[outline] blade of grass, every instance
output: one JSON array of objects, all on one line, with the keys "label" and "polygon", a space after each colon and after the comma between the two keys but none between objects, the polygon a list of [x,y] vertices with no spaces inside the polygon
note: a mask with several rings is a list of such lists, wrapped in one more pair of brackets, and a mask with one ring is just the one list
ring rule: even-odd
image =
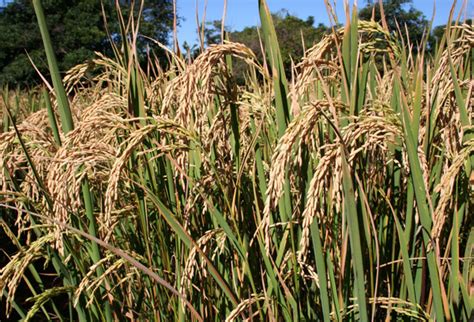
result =
[{"label": "blade of grass", "polygon": [[44,88],[43,90],[43,99],[45,103],[47,109],[49,121],[51,126],[54,138],[58,146],[61,146],[61,143],[60,136],[55,115],[47,92]]},{"label": "blade of grass", "polygon": [[[413,137],[413,132],[410,128],[412,121],[406,104],[403,100],[399,100],[402,106],[403,121],[404,126],[405,142],[407,146],[408,158],[409,159],[411,179],[414,189],[416,201],[416,205],[419,212],[421,223],[423,227],[423,237],[425,244],[425,248],[432,244],[430,233],[432,226],[432,217],[428,203],[428,196],[425,189],[421,166],[417,151],[417,140]],[[436,256],[434,250],[430,250],[427,254],[429,272],[431,284],[433,291],[433,299],[436,318],[440,321],[444,321],[446,312],[448,316],[449,313],[442,298],[446,297],[442,293]],[[400,89],[399,80],[396,78],[394,82],[394,97],[398,98],[402,96]]]},{"label": "blade of grass", "polygon": [[[191,303],[168,282],[155,273],[153,270],[147,267],[142,264],[137,260],[122,250],[115,247],[91,235],[73,227],[40,214],[29,211],[23,209],[19,211],[21,211],[37,217],[43,219],[70,231],[83,237],[95,243],[108,250],[114,254],[124,259],[151,278],[156,282],[166,288],[175,295],[182,298],[188,307],[195,318],[199,321],[203,321],[202,317],[198,313],[194,308]],[[5,204],[0,204],[1,206],[12,209],[20,210]]]},{"label": "blade of grass", "polygon": [[320,290],[319,292],[322,306],[323,314],[324,321],[331,321],[331,311],[329,305],[329,292],[327,282],[327,278],[325,260],[325,255],[322,246],[320,236],[320,231],[319,226],[317,222],[318,218],[315,218],[310,228],[315,258],[316,267],[319,280]]},{"label": "blade of grass", "polygon": [[67,133],[73,129],[73,121],[68,99],[61,79],[55,55],[47,27],[42,5],[40,0],[33,0],[33,4],[37,19],[43,41],[44,49],[45,49],[49,68],[58,103],[59,111],[63,132]]},{"label": "blade of grass", "polygon": [[[49,34],[42,5],[40,0],[33,0],[33,4],[43,42],[44,47],[48,61],[48,65],[56,95],[63,132],[66,134],[74,129],[74,125],[68,99],[65,91],[59,71],[58,65]],[[97,232],[94,213],[93,198],[87,178],[86,177],[81,187],[86,214],[89,220],[89,231],[94,237],[97,236]],[[94,263],[100,262],[101,255],[97,244],[92,243],[91,257]],[[109,301],[104,302],[107,321],[112,321],[112,315]],[[97,274],[101,275],[104,270],[100,267]]]},{"label": "blade of grass", "polygon": [[365,290],[365,279],[363,259],[360,236],[358,213],[356,204],[356,200],[351,177],[346,159],[343,152],[342,161],[343,181],[344,203],[344,211],[347,219],[349,231],[349,238],[353,263],[354,279],[354,292],[356,296],[356,302],[358,306],[359,315],[358,318],[363,321],[368,321],[367,304]]}]

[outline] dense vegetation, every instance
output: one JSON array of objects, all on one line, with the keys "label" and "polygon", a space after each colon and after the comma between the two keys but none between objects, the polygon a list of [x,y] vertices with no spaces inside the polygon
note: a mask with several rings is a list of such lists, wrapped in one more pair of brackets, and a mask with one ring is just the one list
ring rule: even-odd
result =
[{"label": "dense vegetation", "polygon": [[[65,72],[72,67],[94,57],[94,52],[99,52],[109,56],[113,55],[112,51],[111,42],[121,42],[119,23],[115,9],[114,1],[88,0],[48,0],[43,2],[43,9],[47,17],[47,24],[52,41],[55,45],[55,51],[60,71]],[[15,0],[8,4],[0,13],[0,85],[7,84],[33,87],[42,81],[39,75],[31,66],[33,62],[41,73],[47,73],[48,69],[40,33],[31,0]],[[173,0],[147,0],[140,18],[140,34],[154,39],[166,44],[173,26]],[[142,37],[138,40],[137,49],[145,55],[147,49],[155,52],[156,56],[164,56],[153,43]],[[125,19],[131,14],[137,18],[139,13],[139,2],[134,2],[133,6],[127,1],[120,1]],[[104,20],[108,23],[106,28]],[[140,57],[142,61],[146,58]]]},{"label": "dense vegetation", "polygon": [[[128,41],[114,46],[115,58],[99,55],[91,62],[75,65],[62,80],[38,1],[34,0],[49,64],[52,84],[33,92],[4,92],[1,112],[0,153],[0,228],[17,250],[0,270],[0,295],[8,313],[27,319],[38,318],[67,321],[164,320],[232,321],[246,319],[275,321],[324,320],[469,320],[474,306],[472,293],[474,244],[473,213],[474,189],[473,66],[474,26],[460,22],[448,25],[432,56],[425,55],[426,36],[415,53],[402,36],[383,28],[388,22],[381,16],[381,22],[358,20],[357,7],[341,28],[336,28],[307,50],[292,70],[293,80],[288,82],[276,31],[265,1],[259,0],[265,61],[260,63],[256,53],[242,43],[230,42],[211,46],[191,62],[169,49],[169,69],[163,69],[152,59],[144,69],[139,61],[131,15],[120,31]],[[238,60],[246,65],[244,84],[237,84],[233,68]],[[19,295],[19,286],[29,299]]]},{"label": "dense vegetation", "polygon": [[[292,60],[303,57],[305,49],[308,49],[321,40],[324,36],[330,32],[330,28],[321,23],[314,27],[315,21],[313,16],[309,16],[306,20],[301,19],[291,14],[285,10],[272,14],[272,18],[276,33],[280,43],[280,50],[287,77],[291,77]],[[234,31],[226,30],[226,36],[227,40],[244,44],[255,53],[259,62],[263,62],[263,54],[261,48],[261,38],[257,26],[249,26],[240,31]],[[222,39],[221,34],[222,26],[220,21],[214,21],[208,23],[204,30],[204,35],[203,40],[205,45],[221,44]],[[243,78],[244,63],[237,62],[234,67],[236,73],[239,79]],[[196,57],[199,53],[199,48],[194,48],[191,55]]]},{"label": "dense vegetation", "polygon": [[[383,7],[387,25],[389,29],[395,31],[400,30],[404,35],[408,34],[410,38],[411,43],[415,46],[422,42],[428,31],[428,22],[423,13],[412,6],[412,0],[383,0]],[[373,18],[375,21],[380,22],[382,17],[380,7],[378,1],[369,0],[368,5],[361,9],[359,13],[359,18],[365,20],[369,20]]]},{"label": "dense vegetation", "polygon": [[[291,14],[286,9],[272,14],[272,19],[279,42],[283,64],[287,78],[291,80],[293,64],[304,56],[304,51],[319,42],[326,35],[332,32],[332,28],[321,23],[315,24],[314,16],[309,16],[305,21]],[[413,0],[384,0],[383,5],[388,29],[394,32],[401,32],[407,41],[407,45],[411,46],[410,51],[416,52],[422,43],[427,38],[427,45],[424,49],[428,55],[433,55],[436,43],[440,41],[443,34],[445,26],[436,26],[430,34],[429,23],[424,14],[413,7]],[[196,44],[192,47],[184,42],[184,48],[188,57],[195,57],[201,53],[203,49],[212,44],[220,44],[224,38],[231,41],[244,44],[255,53],[259,62],[263,63],[263,54],[261,48],[261,37],[257,26],[249,26],[240,31],[230,29],[225,27],[225,36],[222,37],[222,22],[218,20],[201,25],[200,40],[201,46]],[[360,20],[373,20],[381,24],[382,20],[379,3],[368,0],[358,14]],[[237,62],[232,66],[238,81],[242,81],[242,74],[245,67],[243,63]],[[341,23],[335,15],[330,18],[336,28],[341,27]]]}]

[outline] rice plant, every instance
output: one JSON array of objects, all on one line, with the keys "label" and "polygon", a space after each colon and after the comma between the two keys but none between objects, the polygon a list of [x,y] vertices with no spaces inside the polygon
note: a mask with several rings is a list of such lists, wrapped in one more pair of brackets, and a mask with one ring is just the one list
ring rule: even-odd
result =
[{"label": "rice plant", "polygon": [[[406,37],[373,21],[358,21],[355,6],[343,25],[311,48],[294,67],[292,80],[286,78],[276,35],[266,1],[259,0],[263,48],[268,59],[263,63],[243,44],[228,42],[211,46],[192,62],[168,49],[169,69],[150,59],[146,70],[140,66],[134,45],[138,30],[134,21],[122,21],[123,44],[114,48],[115,58],[98,53],[93,62],[74,67],[61,80],[39,0],[33,0],[48,57],[52,83],[29,94],[4,89],[0,132],[0,227],[17,251],[0,270],[0,295],[6,313],[28,321],[34,318],[65,321],[267,320],[271,321],[328,320],[403,320],[469,321],[474,307],[474,241],[473,216],[474,186],[473,67],[474,26],[459,22],[449,25],[433,57],[425,54],[426,42],[411,45]],[[245,84],[237,84],[232,66],[238,61],[246,65]],[[18,298],[19,286],[30,298]]]}]

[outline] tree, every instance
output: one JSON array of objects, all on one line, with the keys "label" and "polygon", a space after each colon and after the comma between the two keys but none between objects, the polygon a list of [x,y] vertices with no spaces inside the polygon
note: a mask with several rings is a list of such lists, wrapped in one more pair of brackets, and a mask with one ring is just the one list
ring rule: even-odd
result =
[{"label": "tree", "polygon": [[[406,27],[411,41],[415,46],[421,42],[423,38],[425,30],[428,26],[428,22],[422,12],[414,8],[412,4],[412,0],[383,0],[383,7],[388,26],[391,32],[396,32],[398,24],[403,34],[405,34],[405,25]],[[359,13],[359,18],[366,20],[371,20],[373,15],[375,21],[380,22],[381,20],[380,7],[377,1],[369,0],[366,7],[362,8]]]},{"label": "tree", "polygon": [[[111,48],[108,38],[102,14],[101,0],[46,0],[42,2],[50,34],[57,57],[60,70],[64,72],[73,66],[93,57],[95,51],[111,54]],[[41,72],[47,73],[47,65],[40,34],[31,0],[16,0],[9,4],[0,14],[0,84],[27,85],[35,84],[39,79],[28,58],[27,52]],[[140,24],[140,33],[155,39],[163,43],[167,43],[168,35],[172,28],[173,15],[172,0],[155,0],[146,2]],[[114,1],[103,1],[105,16],[109,25],[108,29],[112,32],[114,41],[120,41],[117,19],[115,12]],[[138,17],[138,9],[131,10],[131,1],[120,1],[125,17],[132,11]],[[146,45],[151,45],[147,40],[141,40],[140,44],[143,52]]]},{"label": "tree", "polygon": [[[222,22],[223,21],[217,20],[214,21],[206,23],[206,28],[204,28],[204,44],[208,46],[213,44],[217,44],[221,42]],[[229,29],[225,27],[223,31],[229,34],[230,33]]]},{"label": "tree", "polygon": [[[305,20],[299,18],[290,14],[285,10],[281,10],[280,12],[271,14],[279,42],[281,52],[287,76],[291,76],[291,64],[292,58],[296,63],[304,56],[304,50],[309,48],[322,39],[324,35],[329,32],[329,28],[322,24],[314,27],[314,17],[310,16]],[[259,60],[263,60],[260,43],[259,34],[256,26],[245,27],[242,31],[228,31],[228,36],[231,41],[243,43],[253,50]],[[207,24],[208,28],[204,31],[206,45],[210,45],[214,43],[220,43],[221,39],[221,25],[220,21],[215,21]]]},{"label": "tree", "polygon": [[[289,78],[291,75],[291,67],[292,59],[296,64],[304,55],[305,49],[308,49],[318,42],[329,32],[329,28],[320,23],[315,28],[314,23],[314,16],[309,16],[305,21],[299,18],[290,14],[285,9],[279,12],[272,14],[272,17],[279,43],[286,74]],[[243,43],[250,47],[257,55],[259,59],[263,58],[261,53],[260,42],[256,27],[246,28],[240,32],[235,32],[230,35],[232,40]]]},{"label": "tree", "polygon": [[[430,36],[428,40],[428,51],[430,54],[434,54],[446,31],[446,29],[447,25],[440,25],[435,27],[434,27],[431,32]],[[473,22],[472,19],[467,19],[463,22],[471,26]],[[452,21],[450,26],[454,26],[456,23],[456,21]]]}]

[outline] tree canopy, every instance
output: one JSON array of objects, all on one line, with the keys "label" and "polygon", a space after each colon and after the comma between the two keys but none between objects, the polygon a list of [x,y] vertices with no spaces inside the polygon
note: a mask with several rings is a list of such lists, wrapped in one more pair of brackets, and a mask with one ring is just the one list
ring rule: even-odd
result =
[{"label": "tree canopy", "polygon": [[[304,56],[304,50],[309,48],[322,39],[329,29],[325,25],[321,23],[314,27],[315,20],[313,16],[309,16],[306,21],[288,13],[289,12],[284,10],[272,15],[273,20],[279,43],[284,65],[288,71],[291,64],[291,60],[298,62],[300,58]],[[241,42],[248,45],[255,52],[261,54],[260,43],[256,27],[248,27],[239,32],[231,33],[230,37],[234,41]]]},{"label": "tree canopy", "polygon": [[[416,43],[420,43],[423,37],[424,33],[428,26],[428,21],[422,12],[413,7],[412,0],[383,0],[383,7],[388,27],[392,32],[396,32],[398,30],[397,23],[404,35],[406,26],[411,41],[416,47]],[[359,15],[360,18],[366,20],[371,20],[373,16],[375,21],[380,22],[381,18],[380,8],[378,1],[368,0],[366,6],[360,10]]]},{"label": "tree canopy", "polygon": [[[76,64],[81,63],[94,56],[94,51],[110,53],[111,47],[107,34],[100,0],[47,0],[42,2],[50,34],[57,57],[60,70],[65,71]],[[36,83],[39,79],[28,58],[28,54],[41,72],[47,72],[47,66],[40,34],[31,0],[17,0],[8,4],[0,14],[0,84],[29,85]],[[146,3],[140,23],[140,33],[155,39],[163,43],[167,43],[169,33],[172,29],[173,15],[172,0],[153,0]],[[110,33],[117,35],[119,30],[114,7],[114,1],[102,1],[105,15]],[[120,1],[125,15],[133,12],[137,15],[138,9],[130,10],[130,1]],[[121,37],[113,37],[114,41],[119,41]],[[146,41],[142,41],[142,46],[149,45]]]},{"label": "tree canopy", "polygon": [[[447,27],[444,23],[444,25],[440,25],[435,27],[431,32],[431,34],[428,40],[428,46],[430,53],[434,52],[436,47],[438,46],[442,39],[445,34],[446,28]],[[470,18],[464,21],[465,24],[472,25],[474,21]],[[457,22],[452,20],[451,25],[454,26]]]},{"label": "tree canopy", "polygon": [[[283,10],[272,14],[273,21],[279,42],[286,73],[290,76],[291,64],[291,60],[298,62],[304,54],[304,50],[309,48],[319,41],[325,34],[329,32],[329,28],[323,24],[314,25],[315,21],[313,16],[310,16],[305,20],[290,14],[287,10]],[[259,33],[256,26],[249,26],[240,31],[228,31],[228,38],[232,41],[242,43],[249,47],[257,56],[261,61],[263,58],[260,43]],[[210,45],[220,43],[221,39],[221,21],[208,22],[204,34],[204,40],[206,45]],[[236,66],[238,74],[239,64]]]}]

